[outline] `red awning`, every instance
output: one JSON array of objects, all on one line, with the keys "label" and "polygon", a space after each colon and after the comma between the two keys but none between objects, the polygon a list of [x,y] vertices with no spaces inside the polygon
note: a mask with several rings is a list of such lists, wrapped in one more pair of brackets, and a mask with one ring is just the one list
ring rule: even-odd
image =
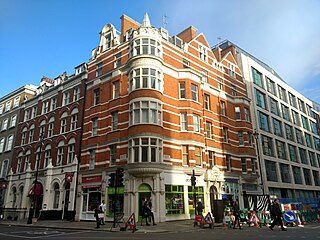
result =
[{"label": "red awning", "polygon": [[38,184],[37,182],[35,186],[33,183],[33,185],[29,191],[28,193],[28,197],[31,197],[35,195],[37,197],[39,197],[43,195],[43,188],[42,184],[38,182]]}]

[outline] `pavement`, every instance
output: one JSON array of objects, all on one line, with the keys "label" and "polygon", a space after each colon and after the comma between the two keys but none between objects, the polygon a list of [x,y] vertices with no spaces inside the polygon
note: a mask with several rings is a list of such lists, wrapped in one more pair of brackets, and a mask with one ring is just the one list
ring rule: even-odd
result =
[{"label": "pavement", "polygon": [[[100,228],[96,229],[96,221],[77,221],[55,220],[39,220],[36,222],[31,224],[27,224],[27,218],[22,220],[14,221],[4,220],[0,221],[1,225],[15,226],[32,227],[42,228],[61,229],[87,230],[104,231],[109,231],[116,232],[120,231],[120,227],[124,227],[125,223],[121,223],[114,228],[113,227],[113,223],[109,222],[106,222],[105,225],[101,225]],[[146,226],[144,223],[142,227],[138,221],[136,228],[136,232],[149,233],[174,232],[187,232],[191,230],[196,230],[200,228],[198,226],[194,227],[193,224],[193,220],[180,220],[176,221],[161,222],[154,226],[155,225]],[[215,227],[221,227],[223,224],[218,223],[213,225]],[[130,231],[129,226],[126,231]]]}]

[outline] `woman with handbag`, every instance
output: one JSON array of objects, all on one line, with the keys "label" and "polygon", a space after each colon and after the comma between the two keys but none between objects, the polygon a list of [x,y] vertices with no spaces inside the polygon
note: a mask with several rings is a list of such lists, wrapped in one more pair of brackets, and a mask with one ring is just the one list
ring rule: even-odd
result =
[{"label": "woman with handbag", "polygon": [[238,224],[239,229],[241,229],[240,220],[240,211],[238,203],[238,201],[234,201],[233,206],[233,214],[235,218],[234,221],[233,228],[234,230],[237,222]]}]

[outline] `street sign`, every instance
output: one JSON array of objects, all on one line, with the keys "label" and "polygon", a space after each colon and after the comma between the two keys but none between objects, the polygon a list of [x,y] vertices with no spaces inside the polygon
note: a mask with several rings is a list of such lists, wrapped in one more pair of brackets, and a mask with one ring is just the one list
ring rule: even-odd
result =
[{"label": "street sign", "polygon": [[296,220],[296,216],[293,212],[289,211],[285,212],[283,216],[285,221],[291,223],[295,221]]}]

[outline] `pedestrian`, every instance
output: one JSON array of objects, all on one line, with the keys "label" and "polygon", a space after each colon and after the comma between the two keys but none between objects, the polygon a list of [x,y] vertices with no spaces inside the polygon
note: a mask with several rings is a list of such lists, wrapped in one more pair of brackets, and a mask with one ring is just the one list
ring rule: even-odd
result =
[{"label": "pedestrian", "polygon": [[203,205],[200,198],[197,203],[196,212],[197,210],[197,215],[202,215],[204,207],[203,206]]},{"label": "pedestrian", "polygon": [[149,211],[147,199],[143,199],[142,204],[142,210],[141,215],[142,217],[141,222],[141,226],[143,226],[143,219],[146,219],[146,225],[149,226],[150,224],[148,222]]},{"label": "pedestrian", "polygon": [[233,206],[233,214],[235,219],[234,220],[233,228],[234,230],[237,222],[238,224],[239,229],[241,229],[240,220],[240,211],[238,201],[236,201],[238,200],[234,201]]},{"label": "pedestrian", "polygon": [[148,207],[148,217],[149,215],[152,219],[153,224],[154,226],[158,224],[156,224],[154,218],[154,214],[152,210],[152,202],[151,198],[149,198],[147,203]]},{"label": "pedestrian", "polygon": [[273,222],[271,224],[269,228],[272,230],[277,223],[280,224],[281,228],[282,231],[286,231],[286,230],[283,225],[282,216],[282,212],[280,207],[279,200],[277,199],[275,199],[271,208],[271,217],[273,218]]},{"label": "pedestrian", "polygon": [[100,228],[101,218],[100,220],[99,215],[101,211],[99,206],[96,206],[94,210],[94,216],[96,219],[96,228]]},{"label": "pedestrian", "polygon": [[102,200],[102,202],[99,207],[101,212],[101,215],[104,215],[100,218],[101,222],[101,225],[105,225],[104,220],[106,208],[106,205],[104,200]]}]

